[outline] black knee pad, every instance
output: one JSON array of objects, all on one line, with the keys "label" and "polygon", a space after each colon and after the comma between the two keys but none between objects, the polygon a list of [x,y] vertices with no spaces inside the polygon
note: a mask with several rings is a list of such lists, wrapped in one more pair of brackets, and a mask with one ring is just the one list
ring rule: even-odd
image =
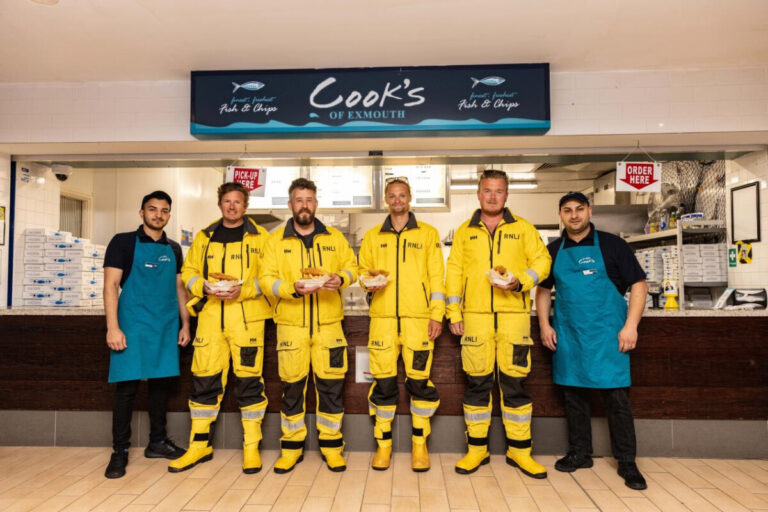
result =
[{"label": "black knee pad", "polygon": [[411,396],[416,399],[426,401],[435,402],[439,400],[439,396],[435,387],[429,385],[429,379],[412,379],[408,378],[405,383],[406,389]]},{"label": "black knee pad", "polygon": [[467,387],[463,400],[466,405],[477,406],[487,406],[489,402],[494,378],[493,373],[482,376],[476,376],[466,375],[467,381]]},{"label": "black knee pad", "polygon": [[499,383],[502,393],[504,406],[513,408],[518,407],[531,403],[531,398],[524,388],[525,377],[512,377],[501,372],[499,372]]},{"label": "black knee pad", "polygon": [[375,383],[372,391],[370,397],[371,402],[377,405],[396,405],[399,392],[397,377],[386,377],[388,378],[375,379]]},{"label": "black knee pad", "polygon": [[343,395],[344,379],[327,379],[315,378],[315,384],[318,394],[318,402],[317,407],[319,412],[331,414],[336,414],[344,412],[343,405]]},{"label": "black knee pad", "polygon": [[223,394],[222,379],[222,373],[220,372],[215,375],[206,377],[193,376],[194,391],[189,398],[193,402],[205,405],[216,405],[219,395]]},{"label": "black knee pad", "polygon": [[302,379],[292,383],[282,382],[282,397],[281,410],[285,415],[290,416],[302,413],[304,410],[304,389],[305,391],[307,376]]},{"label": "black knee pad", "polygon": [[239,377],[235,376],[236,384],[235,391],[239,407],[245,407],[263,402],[266,398],[264,395],[264,385],[262,379],[259,377]]}]

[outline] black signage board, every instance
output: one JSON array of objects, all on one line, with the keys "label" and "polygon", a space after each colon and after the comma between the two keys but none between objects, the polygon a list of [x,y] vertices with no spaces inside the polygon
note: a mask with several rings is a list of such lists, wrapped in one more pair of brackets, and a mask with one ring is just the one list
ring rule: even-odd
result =
[{"label": "black signage board", "polygon": [[550,128],[549,64],[470,65],[469,66],[360,68],[242,71],[194,71],[191,75],[191,134],[201,139],[320,137],[339,137],[469,135],[545,134]]}]

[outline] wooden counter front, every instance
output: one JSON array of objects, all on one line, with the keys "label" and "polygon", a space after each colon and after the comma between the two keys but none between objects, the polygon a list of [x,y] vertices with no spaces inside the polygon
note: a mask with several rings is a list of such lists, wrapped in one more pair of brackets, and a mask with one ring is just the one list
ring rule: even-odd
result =
[{"label": "wooden counter front", "polygon": [[[645,317],[641,323],[638,347],[632,355],[632,399],[635,418],[713,419],[766,419],[768,411],[768,317],[713,317]],[[103,316],[32,316],[5,314],[0,316],[0,410],[112,410],[112,386],[106,383],[109,356],[105,341],[105,324]],[[447,326],[436,342],[432,376],[441,398],[438,415],[462,415],[461,401],[465,385],[461,366],[458,339],[448,333]],[[534,402],[534,416],[563,417],[561,398],[552,382],[551,353],[539,344],[536,320],[532,317],[532,336],[537,341],[532,352],[533,370],[526,384]],[[362,315],[344,319],[344,329],[350,346],[345,405],[347,413],[367,413],[368,384],[354,384],[354,347],[367,345],[368,319]],[[275,327],[268,323],[264,371],[270,412],[279,411],[280,388],[274,344]],[[192,388],[190,369],[192,348],[186,347],[181,354],[182,373],[172,392],[169,411],[187,411],[187,394]],[[222,407],[226,411],[238,411],[230,385]],[[409,409],[401,377],[401,391],[398,413],[407,414]],[[314,389],[311,383],[308,390],[308,410],[314,410]],[[145,408],[143,391],[136,408]],[[494,404],[498,415],[498,397],[495,393]]]}]

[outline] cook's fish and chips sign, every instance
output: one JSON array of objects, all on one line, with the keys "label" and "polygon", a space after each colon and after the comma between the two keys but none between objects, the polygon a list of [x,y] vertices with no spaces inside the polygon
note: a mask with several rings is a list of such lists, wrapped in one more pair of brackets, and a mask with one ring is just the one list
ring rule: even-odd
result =
[{"label": "cook's fish and chips sign", "polygon": [[661,192],[661,177],[662,167],[660,163],[656,162],[635,162],[622,161],[617,162],[616,175],[616,191],[645,192]]},{"label": "cook's fish and chips sign", "polygon": [[220,139],[266,137],[312,137],[447,135],[477,135],[544,134],[550,129],[549,64],[534,64],[436,67],[362,68],[244,71],[194,71],[191,76],[191,134],[200,139]]}]

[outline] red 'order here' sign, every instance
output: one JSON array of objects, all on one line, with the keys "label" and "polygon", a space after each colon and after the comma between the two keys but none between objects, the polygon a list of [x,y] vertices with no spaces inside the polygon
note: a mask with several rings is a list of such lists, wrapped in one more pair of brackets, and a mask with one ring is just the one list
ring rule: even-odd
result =
[{"label": "red 'order here' sign", "polygon": [[628,191],[661,192],[661,164],[656,162],[617,162],[616,175],[616,191]]}]

